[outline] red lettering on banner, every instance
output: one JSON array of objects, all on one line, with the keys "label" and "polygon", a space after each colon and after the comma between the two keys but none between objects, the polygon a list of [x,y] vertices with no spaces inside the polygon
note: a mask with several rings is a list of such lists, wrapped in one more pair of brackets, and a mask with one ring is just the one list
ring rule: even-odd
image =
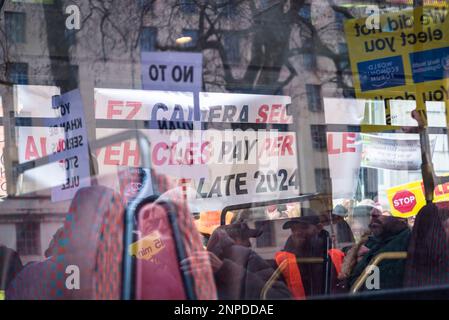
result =
[{"label": "red lettering on banner", "polygon": [[[355,143],[356,135],[355,133],[343,133],[342,146],[342,153],[354,153],[356,152],[356,148],[352,145]],[[353,147],[348,147],[351,145]]]},{"label": "red lettering on banner", "polygon": [[[446,194],[449,194],[449,183],[445,183],[441,185],[437,185],[434,190],[435,197],[436,196],[442,196]],[[421,187],[423,194],[425,194],[425,190],[423,182],[421,182]]]},{"label": "red lettering on banner", "polygon": [[291,116],[288,116],[286,106],[281,104],[274,104],[270,106],[265,104],[259,108],[258,113],[258,118],[256,119],[256,123],[274,123],[285,124],[291,122]]},{"label": "red lettering on banner", "polygon": [[130,165],[131,162],[129,158],[132,157],[134,158],[134,166],[138,166],[139,164],[139,156],[140,158],[138,147],[137,149],[137,145],[132,151],[131,148],[131,143],[130,141],[126,141],[124,144],[123,160],[122,165]]},{"label": "red lettering on banner", "polygon": [[277,123],[279,121],[278,118],[280,114],[279,109],[282,108],[282,105],[278,104],[274,104],[276,105],[272,105],[272,107],[270,117],[270,123]]},{"label": "red lettering on banner", "polygon": [[141,109],[142,108],[142,104],[141,102],[129,101],[125,103],[124,101],[113,100],[109,100],[111,101],[108,101],[107,114],[107,119],[121,118],[119,117],[113,117],[116,116],[121,116],[123,115],[123,111],[124,107],[132,109],[125,116],[126,120],[131,120],[135,118],[135,117]]},{"label": "red lettering on banner", "polygon": [[40,158],[38,157],[43,157],[48,156],[46,142],[47,144],[47,138],[45,137],[39,137],[41,154],[39,154],[39,151],[36,144],[33,136],[28,136],[25,151],[25,160],[27,161],[33,159]]},{"label": "red lettering on banner", "polygon": [[[112,159],[113,156],[119,156],[121,151],[120,150],[121,144],[119,143],[117,144],[113,144],[107,147],[106,148],[105,153],[105,157],[104,164],[107,165],[120,165],[120,160],[118,159]],[[112,149],[115,148],[117,149]]]},{"label": "red lettering on banner", "polygon": [[292,135],[286,135],[283,141],[282,149],[281,151],[281,155],[284,156],[287,148],[288,151],[289,156],[290,155],[294,155],[292,144],[294,143],[294,136]]},{"label": "red lettering on banner", "polygon": [[124,105],[123,101],[110,100],[109,102],[108,100],[107,115],[107,119],[113,119],[114,117],[114,115],[122,115],[122,111],[120,109],[116,109],[113,107],[123,107]]},{"label": "red lettering on banner", "polygon": [[210,147],[212,146],[210,142],[206,142],[202,144],[201,149],[201,164],[205,164],[206,163],[210,160],[211,154],[210,150],[209,150],[205,148]]},{"label": "red lettering on banner", "polygon": [[341,148],[338,147],[336,142],[339,142],[334,138],[338,138],[335,134],[329,133],[327,136],[327,140],[328,154],[330,155],[334,155],[342,153],[355,153],[356,149],[354,145],[356,138],[356,134],[354,133],[343,133],[341,137]]},{"label": "red lettering on banner", "polygon": [[153,150],[152,155],[152,163],[157,166],[161,166],[162,165],[166,162],[167,158],[168,157],[158,157],[159,152],[161,149],[166,150],[170,149],[169,148],[167,144],[163,142],[156,144]]},{"label": "red lettering on banner", "polygon": [[210,142],[204,142],[201,146],[197,143],[192,143],[192,142],[184,144],[174,143],[168,146],[165,142],[160,142],[154,146],[152,153],[152,160],[155,166],[170,165],[190,165],[205,164],[210,158],[210,153],[207,146],[210,146]]},{"label": "red lettering on banner", "polygon": [[331,155],[339,154],[340,153],[340,149],[338,148],[334,148],[334,134],[328,134],[327,137],[327,142],[328,154]]},{"label": "red lettering on banner", "polygon": [[130,120],[134,119],[138,112],[141,110],[142,104],[141,102],[128,102],[127,101],[126,106],[132,108],[132,110],[125,119]]},{"label": "red lettering on banner", "polygon": [[37,158],[39,158],[39,154],[33,136],[28,136],[25,150],[25,160],[29,160]]},{"label": "red lettering on banner", "polygon": [[267,111],[269,110],[269,106],[267,105],[262,105],[259,109],[258,114],[261,119],[257,118],[256,121],[256,123],[266,123],[268,118]]}]

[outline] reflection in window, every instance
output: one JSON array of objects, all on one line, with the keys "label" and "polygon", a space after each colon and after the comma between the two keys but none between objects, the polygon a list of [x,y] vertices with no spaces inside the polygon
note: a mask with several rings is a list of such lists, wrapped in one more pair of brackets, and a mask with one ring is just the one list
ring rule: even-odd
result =
[{"label": "reflection in window", "polygon": [[330,172],[328,168],[318,168],[320,169],[315,169],[315,179],[316,191],[322,193],[326,193],[330,192],[329,187],[331,184]]},{"label": "reflection in window", "polygon": [[64,36],[66,41],[69,46],[75,46],[76,44],[76,31],[78,30],[72,29],[67,29],[67,27],[64,31]]},{"label": "reflection in window", "polygon": [[149,8],[147,9],[151,10],[153,9],[153,5],[155,0],[138,0],[138,3],[139,7],[144,8]]},{"label": "reflection in window", "polygon": [[314,149],[319,150],[324,150],[327,148],[326,139],[326,133],[325,126],[319,125],[311,125],[311,131],[312,145]]},{"label": "reflection in window", "polygon": [[196,47],[198,40],[198,30],[187,29],[183,29],[182,36],[185,37],[191,38],[191,40],[183,44],[183,47],[189,48],[194,47]]},{"label": "reflection in window", "polygon": [[26,14],[19,12],[5,12],[5,29],[8,40],[15,43],[25,43],[26,39],[26,27],[25,29]]},{"label": "reflection in window", "polygon": [[316,69],[317,65],[315,50],[311,40],[309,38],[304,44],[304,48],[308,50],[309,52],[304,53],[303,56],[303,60],[304,68],[309,71],[312,71]]},{"label": "reflection in window", "polygon": [[311,19],[311,4],[308,4],[306,3],[300,8],[298,13],[300,17],[304,18],[305,20],[310,21]]},{"label": "reflection in window", "polygon": [[308,109],[313,112],[320,112],[323,110],[321,98],[321,87],[322,86],[318,85],[307,84],[306,87],[307,100],[308,104]]},{"label": "reflection in window", "polygon": [[217,11],[222,14],[223,17],[230,18],[235,15],[236,15],[237,10],[237,6],[234,0],[218,0],[217,3]]},{"label": "reflection in window", "polygon": [[24,222],[16,224],[16,234],[17,250],[20,255],[40,255],[40,224],[37,222]]},{"label": "reflection in window", "polygon": [[156,44],[157,38],[157,29],[153,27],[143,27],[142,29],[140,41],[141,49],[144,52],[155,51]]},{"label": "reflection in window", "polygon": [[240,36],[234,32],[225,32],[224,35],[224,46],[227,54],[228,62],[231,63],[239,63],[240,61]]},{"label": "reflection in window", "polygon": [[196,12],[197,11],[197,7],[194,0],[180,0],[180,7],[183,12],[191,14]]},{"label": "reflection in window", "polygon": [[8,66],[9,81],[15,84],[20,84],[24,85],[28,84],[28,64],[26,63],[10,63]]}]

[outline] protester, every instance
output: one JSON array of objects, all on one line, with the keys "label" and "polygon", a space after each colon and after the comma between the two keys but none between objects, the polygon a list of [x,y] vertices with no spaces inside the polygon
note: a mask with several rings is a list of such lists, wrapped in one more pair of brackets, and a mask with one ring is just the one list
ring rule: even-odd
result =
[{"label": "protester", "polygon": [[[276,254],[276,260],[279,265],[286,264],[283,274],[288,284],[290,290],[296,299],[303,299],[307,297],[326,293],[324,289],[326,284],[326,276],[331,277],[330,285],[331,285],[330,291],[334,292],[336,285],[337,275],[341,266],[343,254],[340,250],[331,249],[331,243],[329,233],[324,230],[319,217],[313,209],[303,208],[301,209],[303,216],[296,218],[292,218],[283,225],[283,229],[291,229],[291,234],[287,240],[284,249]],[[299,262],[296,261],[303,258],[311,258],[326,259],[322,262],[315,263]],[[330,274],[328,274],[325,265],[325,260],[331,263]]]},{"label": "protester", "polygon": [[413,228],[410,242],[405,270],[404,287],[420,287],[434,285],[445,285],[449,284],[449,232],[448,233],[449,212],[448,203],[442,203],[434,204],[432,203],[427,205],[419,211]]},{"label": "protester", "polygon": [[343,249],[352,246],[355,242],[353,234],[351,228],[345,219],[348,215],[348,210],[342,205],[337,205],[333,210],[331,215],[332,223],[335,227],[337,247]]},{"label": "protester", "polygon": [[[369,228],[372,234],[368,238],[364,244],[357,246],[357,254],[348,254],[347,259],[358,259],[357,263],[352,262],[354,266],[347,279],[347,288],[352,287],[356,281],[364,271],[374,257],[383,252],[394,252],[407,251],[411,233],[406,219],[393,217],[390,212],[380,210],[381,206],[374,203],[371,207]],[[404,274],[405,260],[397,259],[383,261],[378,265],[379,271],[379,289],[385,289],[398,288],[402,287]],[[366,289],[366,283],[359,289],[362,291]],[[351,262],[344,261],[349,265]]]}]

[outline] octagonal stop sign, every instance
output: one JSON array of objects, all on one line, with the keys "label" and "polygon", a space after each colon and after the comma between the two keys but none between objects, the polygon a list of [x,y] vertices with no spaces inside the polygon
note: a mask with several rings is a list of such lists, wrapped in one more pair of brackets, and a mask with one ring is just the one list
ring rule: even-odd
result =
[{"label": "octagonal stop sign", "polygon": [[402,213],[407,213],[413,210],[417,203],[416,198],[416,196],[411,192],[407,190],[401,190],[403,191],[399,191],[393,196],[392,200],[394,208],[398,211]]}]

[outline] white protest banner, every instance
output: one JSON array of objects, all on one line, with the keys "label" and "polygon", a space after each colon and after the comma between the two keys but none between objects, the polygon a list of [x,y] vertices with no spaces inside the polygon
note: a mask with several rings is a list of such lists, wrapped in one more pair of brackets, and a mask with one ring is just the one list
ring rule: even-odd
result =
[{"label": "white protest banner", "polygon": [[81,188],[90,186],[90,167],[86,121],[84,115],[84,109],[79,88],[62,95],[54,97],[53,109],[58,117],[49,121],[49,136],[58,136],[57,144],[52,145],[50,157],[52,162],[58,161],[60,166],[65,170],[66,178],[63,184],[56,187],[52,188],[52,201],[62,201],[72,199],[77,191]]},{"label": "white protest banner", "polygon": [[[407,171],[420,170],[421,164],[422,163],[421,156],[420,140],[416,137],[410,137],[410,135],[402,137],[398,135],[391,137],[366,134],[362,134],[363,149],[362,152],[362,166],[371,168],[395,170],[405,170]],[[433,152],[436,140],[432,138],[431,143],[431,147]]]},{"label": "white protest banner", "polygon": [[362,145],[360,137],[360,133],[346,132],[328,132],[327,135],[328,157],[331,179],[332,179],[332,190],[334,198],[352,198],[355,193],[357,185],[357,181],[359,173],[361,158]]},{"label": "white protest banner", "polygon": [[[353,132],[327,132],[327,148],[330,174],[332,182],[332,190],[334,198],[352,198],[355,193],[360,166],[362,148],[361,143],[360,134]],[[326,124],[359,125],[364,122],[368,100],[358,99],[324,98],[325,118]]]},{"label": "white protest banner", "polygon": [[[95,88],[96,114],[96,119],[131,120],[167,120],[175,122],[194,121],[193,110],[193,94],[186,92],[107,89]],[[290,97],[282,96],[238,94],[216,93],[200,93],[200,110],[202,122],[217,123],[258,123],[289,124],[293,123],[292,116],[287,114],[287,106],[291,101]],[[178,129],[192,129],[191,125]],[[178,122],[170,125],[180,125]],[[161,126],[166,125],[162,121]],[[176,129],[175,127],[165,129]]]},{"label": "white protest banner", "polygon": [[[156,127],[140,131],[148,136],[151,143],[151,161],[156,173],[172,177],[185,187],[192,210],[204,211],[219,210],[228,205],[278,198],[289,198],[299,195],[296,147],[296,135],[292,132],[281,132],[276,130],[232,129],[208,129],[201,132],[203,139],[199,142],[192,138],[198,133],[190,125],[181,121],[192,121],[191,104],[193,99],[191,94],[172,92],[96,89],[95,93],[97,118],[139,120],[156,120]],[[281,96],[247,95],[240,94],[200,93],[201,119],[205,124],[211,123],[272,123],[285,124],[292,123],[292,119],[286,112],[286,107],[291,101],[289,97]],[[117,166],[139,166],[139,152],[135,141],[128,141],[101,149],[97,155],[101,173],[117,173]],[[97,137],[107,136],[124,129],[97,128]]]}]

